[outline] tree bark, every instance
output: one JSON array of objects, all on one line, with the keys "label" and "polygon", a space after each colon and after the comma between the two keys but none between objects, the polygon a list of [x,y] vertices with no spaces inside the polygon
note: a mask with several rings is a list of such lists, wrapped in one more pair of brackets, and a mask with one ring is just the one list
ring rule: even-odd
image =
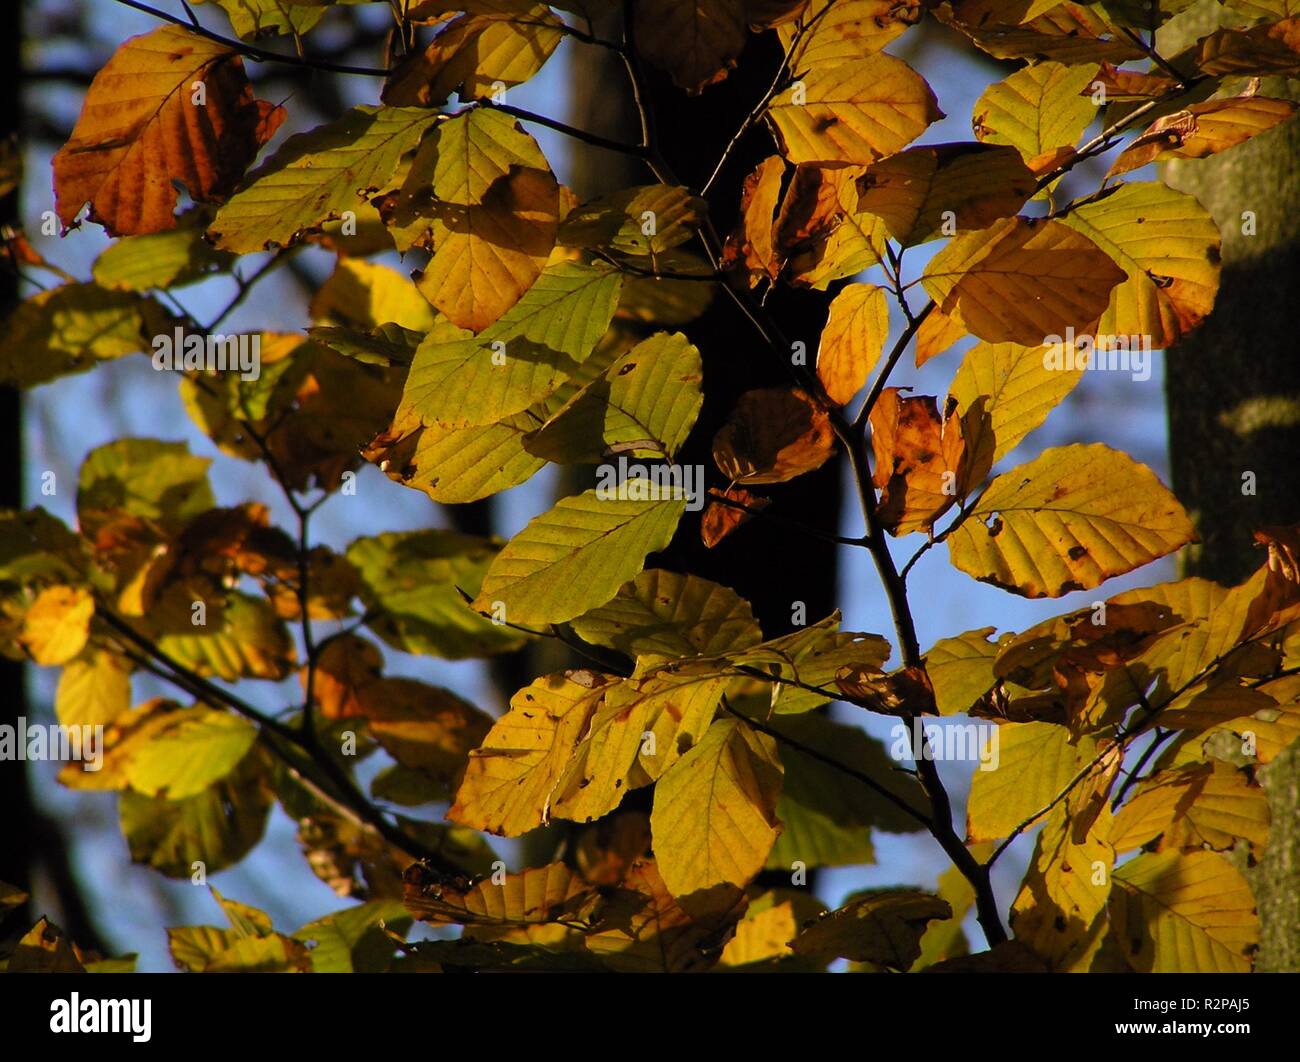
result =
[{"label": "tree bark", "polygon": [[[1196,523],[1201,542],[1188,550],[1183,574],[1203,576],[1228,585],[1241,581],[1264,561],[1251,536],[1259,526],[1300,524],[1300,331],[1295,324],[1297,286],[1300,282],[1300,121],[1293,120],[1214,159],[1170,163],[1164,176],[1171,186],[1195,196],[1215,219],[1223,235],[1221,284],[1215,311],[1203,325],[1168,354],[1166,382],[1173,489]],[[1261,938],[1257,969],[1300,971],[1300,748],[1294,745],[1261,772],[1273,817],[1269,844],[1259,866],[1249,871],[1259,907]],[[1163,55],[1175,54],[1178,46],[1204,36],[1232,14],[1210,0],[1174,22],[1158,42]],[[1274,77],[1261,84],[1260,95],[1300,98],[1297,83]]]}]

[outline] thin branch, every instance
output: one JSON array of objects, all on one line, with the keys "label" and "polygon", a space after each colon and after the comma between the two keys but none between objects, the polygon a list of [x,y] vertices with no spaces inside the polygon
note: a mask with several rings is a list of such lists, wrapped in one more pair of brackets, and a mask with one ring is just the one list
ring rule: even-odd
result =
[{"label": "thin branch", "polygon": [[485,97],[476,101],[478,105],[491,108],[513,116],[521,120],[545,126],[586,144],[639,158],[646,158],[646,152],[642,146],[611,139],[577,128],[547,116],[510,105],[499,103]]},{"label": "thin branch", "polygon": [[1152,43],[1146,40],[1142,36],[1126,26],[1121,26],[1121,31],[1159,68],[1172,78],[1183,89],[1187,89],[1187,82],[1183,75],[1174,68],[1164,57],[1159,54]]},{"label": "thin branch", "polygon": [[273,63],[328,72],[380,77],[389,77],[390,71],[386,68],[376,68],[337,63],[328,60],[273,52],[237,39],[225,37],[200,25],[197,20],[185,19],[136,0],[114,0],[118,3],[172,24],[181,26],[198,35],[227,47],[257,62]]},{"label": "thin branch", "polygon": [[758,731],[791,748],[865,785],[897,807],[928,831],[932,825],[931,820],[907,801],[866,773],[839,761],[802,742],[735,709],[725,695],[721,699],[721,705],[726,711]]},{"label": "thin branch", "polygon": [[874,406],[883,390],[892,371],[921,326],[936,307],[935,301],[931,300],[918,312],[910,317],[908,325],[900,335],[877,376],[872,387],[852,423],[854,431],[860,433],[864,430]]}]

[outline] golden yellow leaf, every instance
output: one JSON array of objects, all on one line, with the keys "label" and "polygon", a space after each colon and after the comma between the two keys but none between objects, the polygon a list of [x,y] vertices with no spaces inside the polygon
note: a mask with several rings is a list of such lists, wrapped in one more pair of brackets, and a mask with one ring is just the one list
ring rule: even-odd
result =
[{"label": "golden yellow leaf", "polygon": [[519,836],[542,825],[546,821],[549,798],[587,724],[605,697],[611,677],[585,671],[543,676],[513,696],[509,712],[497,720],[479,748],[471,752],[465,775],[446,818],[452,822],[504,836]]},{"label": "golden yellow leaf", "polygon": [[1259,932],[1254,898],[1245,877],[1223,857],[1211,852],[1142,854],[1116,870],[1109,902],[1110,933],[1130,967],[1139,972],[1172,973],[1249,973]]},{"label": "golden yellow leaf", "polygon": [[996,462],[1012,451],[1027,435],[1043,423],[1052,409],[1074,389],[1086,371],[1083,366],[1055,368],[1044,363],[1045,347],[1027,347],[1012,343],[990,344],[983,341],[968,351],[950,386],[949,397],[956,400],[962,416],[962,431],[967,447],[967,464],[963,486],[970,489],[980,484]]},{"label": "golden yellow leaf", "polygon": [[973,107],[972,126],[976,137],[982,142],[1011,145],[1028,162],[1056,149],[1075,145],[1094,118],[1097,109],[1089,96],[1096,72],[1091,64],[1069,66],[1055,62],[1041,62],[1028,65],[986,89]]},{"label": "golden yellow leaf", "polygon": [[665,774],[656,787],[651,824],[659,870],[671,895],[685,896],[723,884],[745,885],[762,867],[781,829],[775,810],[781,787],[782,768],[775,741],[732,716],[715,721],[700,741]]},{"label": "golden yellow leaf", "polygon": [[527,81],[540,70],[563,40],[562,21],[541,4],[519,13],[469,13],[450,20],[436,34],[424,50],[406,57],[392,72],[382,94],[383,103],[395,106],[441,106],[454,93],[466,101],[490,95],[498,82],[508,88]]},{"label": "golden yellow leaf", "polygon": [[47,666],[66,664],[80,654],[86,643],[95,606],[93,595],[88,589],[66,586],[50,586],[40,592],[26,613],[19,641],[37,664]]},{"label": "golden yellow leaf", "polygon": [[807,925],[790,946],[796,954],[846,958],[860,962],[867,962],[907,971],[921,954],[920,940],[930,921],[951,918],[953,912],[948,903],[931,895],[911,890],[898,889],[869,891]]},{"label": "golden yellow leaf", "polygon": [[744,181],[741,203],[741,213],[736,232],[728,239],[724,261],[727,265],[743,262],[748,274],[749,287],[755,287],[762,278],[774,283],[783,265],[774,248],[774,222],[785,166],[779,156],[772,156],[762,162]]},{"label": "golden yellow leaf", "polygon": [[1062,221],[1016,217],[1002,220],[983,230],[964,234],[953,240],[930,261],[922,278],[925,288],[945,315],[957,314],[972,333],[991,342],[1014,342],[1029,346],[1045,343],[1050,335],[1064,336],[1069,328],[1080,334],[1087,333],[1105,311],[1113,288],[1126,278],[1123,270],[1090,239],[1070,230]]},{"label": "golden yellow leaf", "polygon": [[1219,852],[1230,848],[1243,837],[1254,847],[1263,849],[1268,843],[1270,815],[1268,800],[1264,790],[1242,771],[1220,760],[1164,770],[1143,781],[1116,816],[1111,839],[1118,853],[1141,847],[1161,836],[1159,850],[1207,848]]},{"label": "golden yellow leaf", "polygon": [[967,806],[967,841],[994,840],[1008,836],[1014,829],[1044,811],[1095,755],[1095,742],[1085,735],[1072,744],[1070,732],[1064,727],[1042,722],[1003,723],[996,729],[996,749],[990,744],[988,751],[997,755],[987,761],[997,769],[977,770],[974,774]]},{"label": "golden yellow leaf", "polygon": [[919,0],[810,0],[798,19],[783,23],[777,31],[784,47],[793,48],[788,67],[796,76],[810,70],[858,61],[881,50],[922,18],[923,6]]},{"label": "golden yellow leaf", "polygon": [[256,99],[243,68],[242,58],[225,46],[178,26],[168,25],[127,41],[94,77],[71,137],[53,158],[57,213],[65,225],[70,225],[86,202],[91,204],[90,219],[101,223],[111,235],[155,233],[176,227],[177,192],[172,181],[183,182],[192,200],[203,202],[219,201],[232,190],[258,151],[285,118],[284,109]]},{"label": "golden yellow leaf", "polygon": [[1199,159],[1220,153],[1263,133],[1291,117],[1300,105],[1289,99],[1274,99],[1247,95],[1213,100],[1161,117],[1136,138],[1115,161],[1107,173],[1109,179],[1153,162],[1174,158]]},{"label": "golden yellow leaf", "polygon": [[821,335],[816,364],[817,375],[830,398],[841,406],[847,403],[862,388],[880,356],[889,328],[888,301],[884,289],[868,284],[853,284],[843,288],[831,303],[827,322]]},{"label": "golden yellow leaf", "polygon": [[814,69],[772,100],[768,113],[775,125],[784,156],[793,163],[869,163],[898,151],[920,135],[931,123],[944,117],[927,82],[903,61],[880,52],[852,63]]},{"label": "golden yellow leaf", "polygon": [[1108,307],[1094,328],[1101,347],[1101,336],[1148,342],[1153,349],[1164,349],[1198,325],[1212,310],[1219,286],[1220,236],[1214,220],[1194,197],[1174,190],[1161,182],[1122,184],[1069,211],[1060,221],[1089,238],[1124,270],[1128,278],[1111,292]]},{"label": "golden yellow leaf", "polygon": [[974,577],[1028,597],[1057,597],[1074,590],[1093,588],[1109,578],[1135,569],[1192,541],[1195,532],[1182,507],[1151,470],[1101,443],[1049,449],[1033,461],[995,478],[971,508],[970,516],[948,538],[951,563]]},{"label": "golden yellow leaf", "polygon": [[1009,146],[956,143],[911,148],[870,165],[857,181],[859,211],[882,217],[892,237],[904,248],[973,229],[983,229],[998,220],[1015,214],[1036,191],[1036,179],[1016,150]]}]

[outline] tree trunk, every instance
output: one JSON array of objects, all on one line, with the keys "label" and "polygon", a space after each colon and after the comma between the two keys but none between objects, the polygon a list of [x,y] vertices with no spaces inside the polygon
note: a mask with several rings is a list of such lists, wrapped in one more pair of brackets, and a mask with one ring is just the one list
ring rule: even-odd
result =
[{"label": "tree trunk", "polygon": [[[1300,281],[1300,121],[1295,120],[1213,159],[1169,164],[1165,177],[1171,186],[1195,196],[1213,215],[1223,235],[1223,271],[1216,309],[1204,325],[1170,352],[1167,363],[1167,391],[1173,488],[1195,521],[1201,542],[1189,550],[1183,571],[1232,585],[1263,563],[1251,532],[1266,524],[1300,524],[1300,332],[1295,323],[1297,285]],[[1257,969],[1300,971],[1300,749],[1295,745],[1261,772],[1273,816],[1270,843],[1260,865],[1250,872],[1262,922]],[[1212,0],[1177,20],[1159,48],[1165,54],[1212,31],[1225,10]],[[1264,80],[1260,95],[1300,98],[1296,85],[1279,78]]]}]

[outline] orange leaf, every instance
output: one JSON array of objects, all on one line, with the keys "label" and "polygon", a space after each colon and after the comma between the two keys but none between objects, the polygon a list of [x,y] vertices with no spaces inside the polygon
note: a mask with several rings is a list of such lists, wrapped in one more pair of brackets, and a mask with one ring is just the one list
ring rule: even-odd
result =
[{"label": "orange leaf", "polygon": [[285,110],[255,98],[239,56],[228,48],[176,26],[166,26],[124,43],[94,78],[71,137],[53,159],[57,214],[65,225],[71,225],[85,203],[91,203],[90,219],[102,224],[111,235],[154,233],[175,228],[176,181],[183,183],[194,201],[218,202],[232,190],[262,145],[268,141],[285,117]]},{"label": "orange leaf", "polygon": [[874,484],[883,491],[878,514],[883,525],[896,535],[927,529],[956,501],[965,447],[955,401],[950,399],[941,418],[933,396],[903,396],[898,388],[884,388],[871,410],[872,444],[875,459]]}]

